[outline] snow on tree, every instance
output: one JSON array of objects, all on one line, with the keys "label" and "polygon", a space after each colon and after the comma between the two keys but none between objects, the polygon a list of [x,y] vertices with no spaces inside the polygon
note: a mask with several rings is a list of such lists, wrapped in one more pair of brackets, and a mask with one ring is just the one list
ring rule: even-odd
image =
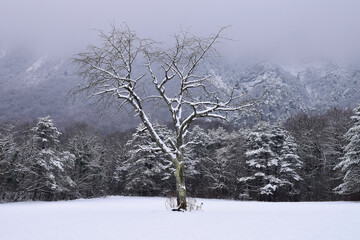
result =
[{"label": "snow on tree", "polygon": [[279,160],[278,165],[277,174],[280,179],[282,179],[281,186],[284,187],[288,186],[287,193],[289,195],[295,195],[299,193],[298,189],[295,188],[295,183],[299,182],[303,178],[298,174],[303,164],[299,157],[297,153],[297,145],[294,140],[286,130],[278,126],[272,127],[271,135],[272,145],[271,147]]},{"label": "snow on tree", "polygon": [[341,161],[340,159],[344,154],[343,147],[347,144],[344,138],[345,133],[350,129],[350,118],[353,113],[349,110],[342,110],[337,108],[333,108],[323,114],[299,114],[288,119],[285,123],[286,128],[296,140],[298,153],[303,163],[301,174],[303,181],[300,186],[301,195],[300,200],[320,201],[325,199],[330,200],[338,200],[340,196],[334,193],[333,189],[341,183],[342,176],[341,171],[334,170],[335,166]]},{"label": "snow on tree", "polygon": [[19,169],[21,169],[18,154],[19,156],[19,150],[15,143],[14,138],[14,126],[11,124],[7,124],[0,127],[0,201],[3,200],[7,201],[11,198],[14,198],[14,193],[16,196],[16,191],[17,185],[19,181],[20,176],[19,175]]},{"label": "snow on tree", "polygon": [[[193,121],[200,118],[215,118],[225,120],[229,111],[240,111],[253,105],[254,103],[241,99],[242,95],[237,93],[234,89],[222,89],[224,94],[217,90],[217,83],[209,75],[205,75],[201,67],[207,57],[214,56],[215,51],[214,46],[219,40],[222,29],[217,33],[206,38],[200,38],[185,32],[174,36],[174,47],[164,50],[153,41],[139,38],[136,33],[132,31],[127,27],[120,29],[113,27],[109,34],[101,32],[102,45],[99,47],[91,45],[86,51],[77,55],[73,61],[79,66],[78,74],[85,79],[85,83],[73,92],[82,93],[89,97],[96,97],[107,106],[116,103],[118,110],[126,105],[131,106],[147,129],[156,145],[153,149],[163,152],[174,165],[176,183],[178,210],[186,210],[185,161],[185,153],[188,143],[185,137]],[[154,127],[150,117],[152,110],[147,107],[149,102],[159,101],[168,112],[175,132],[171,138],[162,138]]]},{"label": "snow on tree", "polygon": [[[140,124],[136,129],[136,131],[132,136],[132,137],[126,144],[128,151],[126,159],[117,170],[116,177],[119,179],[125,179],[125,190],[128,194],[146,196],[153,195],[168,195],[171,191],[171,185],[169,185],[169,179],[171,179],[175,170],[172,162],[160,151],[155,149],[156,145],[144,124]],[[172,131],[165,126],[155,123],[154,126],[160,137],[164,138],[168,138],[173,135]],[[121,177],[120,175],[124,175],[126,177]]]},{"label": "snow on tree", "polygon": [[68,140],[67,149],[75,156],[74,163],[74,167],[71,172],[73,173],[71,177],[76,184],[76,188],[80,197],[91,197],[104,195],[106,190],[106,181],[107,177],[103,168],[102,157],[104,150],[100,137],[95,133],[93,129],[86,125],[82,124],[78,124],[74,126],[74,132],[72,137]]},{"label": "snow on tree", "polygon": [[345,155],[341,158],[341,162],[334,168],[342,170],[340,171],[344,174],[343,179],[343,183],[342,183],[334,189],[337,193],[341,194],[345,194],[360,193],[360,105],[353,110],[354,114],[351,118],[353,120],[353,124],[351,128],[347,132],[345,135],[345,139],[349,142],[345,147]]},{"label": "snow on tree", "polygon": [[194,193],[198,196],[209,197],[229,197],[237,192],[237,181],[236,177],[240,167],[241,162],[237,154],[243,149],[238,144],[239,134],[234,132],[228,133],[224,128],[220,127],[206,130],[196,125],[191,130],[189,133],[189,137],[192,141],[187,150],[186,155],[190,164],[186,169],[194,169],[187,174],[188,183],[190,192]]},{"label": "snow on tree", "polygon": [[16,151],[15,146],[13,128],[14,130],[14,126],[11,124],[7,124],[9,125],[0,126],[0,159],[6,159]]},{"label": "snow on tree", "polygon": [[189,132],[187,136],[189,140],[189,145],[186,149],[185,160],[185,164],[186,168],[185,171],[187,179],[188,190],[197,195],[204,196],[209,183],[205,180],[204,163],[208,161],[210,152],[208,148],[209,143],[211,140],[207,133],[204,129],[197,125],[195,125]]},{"label": "snow on tree", "polygon": [[104,167],[102,168],[106,177],[107,185],[106,189],[108,194],[114,195],[125,194],[124,186],[126,181],[125,174],[119,175],[117,169],[119,166],[123,166],[123,162],[127,160],[126,159],[128,152],[128,148],[126,145],[127,141],[131,138],[132,135],[130,131],[126,132],[115,132],[108,135],[102,140],[104,151],[103,157],[104,161]]},{"label": "snow on tree", "polygon": [[246,163],[248,166],[248,176],[239,178],[239,181],[244,183],[250,192],[254,192],[259,199],[270,200],[275,200],[276,194],[280,188],[287,186],[290,188],[286,191],[290,195],[295,194],[294,183],[302,179],[297,172],[302,165],[296,152],[296,145],[290,136],[287,136],[286,131],[279,127],[275,127],[272,129],[268,124],[260,123],[253,131],[248,134],[247,139],[247,150],[245,154],[247,159]]},{"label": "snow on tree", "polygon": [[254,131],[250,132],[246,139],[247,143],[247,150],[245,154],[247,159],[246,164],[248,165],[249,171],[248,176],[239,178],[239,182],[245,182],[250,191],[254,191],[258,195],[272,195],[276,190],[280,181],[280,180],[273,175],[274,171],[278,164],[278,161],[275,157],[275,155],[271,149],[270,135],[267,131],[269,125],[259,124]]},{"label": "snow on tree", "polygon": [[231,155],[231,149],[233,146],[234,141],[236,141],[236,133],[229,134],[223,127],[219,127],[216,129],[208,129],[208,135],[210,139],[208,145],[211,150],[212,148],[211,154],[208,159],[208,162],[203,164],[204,172],[209,184],[209,189],[218,197],[225,195],[229,195],[232,190],[231,188],[236,180],[234,177],[236,169],[235,164],[235,157]]},{"label": "snow on tree", "polygon": [[56,127],[55,127],[51,118],[49,116],[42,118],[40,118],[36,126],[31,129],[32,135],[31,144],[32,148],[32,152],[25,161],[26,166],[28,170],[23,182],[26,191],[33,194],[32,199],[50,200],[55,199],[59,195],[63,195],[70,194],[75,185],[71,178],[67,174],[64,167],[69,167],[73,165],[74,161],[74,156],[66,151],[62,152],[58,150],[59,138],[61,134]]}]

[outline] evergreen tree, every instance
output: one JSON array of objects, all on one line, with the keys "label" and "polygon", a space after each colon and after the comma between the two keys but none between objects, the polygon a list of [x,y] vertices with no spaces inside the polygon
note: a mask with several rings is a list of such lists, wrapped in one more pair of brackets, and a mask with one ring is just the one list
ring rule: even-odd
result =
[{"label": "evergreen tree", "polygon": [[348,143],[345,147],[345,155],[341,158],[341,162],[335,168],[340,168],[344,175],[343,179],[343,183],[336,187],[335,191],[340,194],[344,194],[359,193],[360,191],[360,105],[354,109],[354,115],[350,118],[354,121],[352,126],[345,135],[345,137]]},{"label": "evergreen tree", "polygon": [[226,197],[230,197],[233,191],[235,191],[236,175],[235,173],[237,169],[236,162],[236,158],[232,154],[231,150],[234,146],[236,139],[237,135],[234,133],[229,134],[224,128],[220,127],[216,129],[209,129],[208,134],[209,137],[208,148],[211,149],[208,161],[203,164],[203,170],[208,183],[208,187],[211,193],[211,196],[219,198],[226,196]]},{"label": "evergreen tree", "polygon": [[204,164],[208,161],[209,155],[209,151],[208,147],[210,139],[207,133],[204,129],[197,125],[195,125],[188,134],[189,139],[191,139],[189,146],[186,149],[185,165],[186,167],[185,171],[187,178],[187,189],[189,193],[194,196],[205,196],[206,189],[208,185],[206,180],[204,170],[203,172]]},{"label": "evergreen tree", "polygon": [[74,183],[66,171],[66,167],[73,165],[74,161],[74,156],[68,152],[62,152],[58,150],[59,138],[61,134],[54,125],[52,119],[49,117],[40,118],[36,126],[31,129],[32,135],[31,143],[32,151],[25,163],[28,170],[27,174],[23,180],[23,184],[26,191],[32,194],[32,200],[55,200],[61,198],[67,198],[71,196],[75,185]]},{"label": "evergreen tree", "polygon": [[257,199],[264,200],[276,200],[279,196],[279,191],[284,190],[285,194],[290,195],[295,195],[297,192],[294,184],[302,179],[297,172],[302,165],[296,152],[296,145],[292,138],[288,134],[285,130],[279,127],[269,128],[271,127],[267,124],[262,123],[255,127],[255,130],[249,133],[247,139],[246,163],[248,166],[248,175],[239,179],[239,181],[245,184],[245,189],[249,191],[251,195]]},{"label": "evergreen tree", "polygon": [[[250,195],[258,199],[264,199],[264,196],[269,196],[269,198],[266,197],[265,199],[271,199],[271,195],[273,195],[281,181],[280,179],[273,175],[276,171],[278,164],[278,160],[270,147],[271,143],[270,134],[268,133],[269,125],[260,124],[255,127],[255,130],[249,133],[246,140],[247,142],[247,150],[245,154],[247,159],[246,162],[248,166],[248,176],[239,178],[239,181],[245,183],[246,187],[250,191]],[[255,195],[251,194],[254,193]]]},{"label": "evergreen tree", "polygon": [[299,190],[296,188],[295,184],[302,180],[299,174],[300,169],[303,164],[299,157],[297,153],[297,145],[294,140],[284,128],[277,126],[272,129],[271,134],[272,145],[271,148],[278,158],[278,164],[277,175],[281,180],[281,186],[285,191],[285,195],[293,196],[299,194]]},{"label": "evergreen tree", "polygon": [[[125,174],[125,193],[133,195],[139,195],[143,196],[154,195],[166,195],[172,192],[172,185],[174,168],[172,163],[168,159],[157,147],[150,134],[142,123],[137,128],[131,139],[126,144],[129,150],[126,158],[127,158],[117,170],[116,178],[121,179]],[[160,136],[167,140],[173,133],[164,125],[155,124],[154,126],[157,130]]]}]

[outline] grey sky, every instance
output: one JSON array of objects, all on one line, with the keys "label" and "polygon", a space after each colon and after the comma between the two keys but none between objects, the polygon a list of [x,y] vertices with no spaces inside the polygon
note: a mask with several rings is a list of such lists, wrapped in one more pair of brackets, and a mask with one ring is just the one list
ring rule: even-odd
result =
[{"label": "grey sky", "polygon": [[291,56],[301,57],[326,55],[340,57],[348,57],[360,54],[360,0],[223,0],[219,1],[191,0],[174,1],[170,0],[42,0],[0,0],[0,44],[4,45],[15,44],[27,44],[34,48],[45,51],[64,52],[77,50],[96,40],[96,33],[90,29],[107,29],[110,23],[120,24],[125,21],[128,25],[142,36],[164,41],[172,34],[178,31],[181,27],[199,35],[205,35],[217,31],[221,26],[233,25],[226,32],[226,36],[236,40],[222,45],[225,55],[240,56],[259,55],[263,57],[280,56],[284,57]]}]

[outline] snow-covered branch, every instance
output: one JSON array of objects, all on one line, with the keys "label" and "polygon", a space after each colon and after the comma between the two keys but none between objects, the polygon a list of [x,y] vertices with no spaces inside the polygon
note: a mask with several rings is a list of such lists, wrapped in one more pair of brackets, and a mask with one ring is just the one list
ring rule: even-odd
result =
[{"label": "snow-covered branch", "polygon": [[[195,37],[186,31],[174,36],[175,44],[173,48],[154,50],[155,42],[148,39],[141,39],[126,26],[120,30],[113,26],[109,34],[100,33],[103,43],[100,47],[90,46],[87,52],[78,54],[73,61],[79,66],[79,75],[86,79],[86,83],[74,92],[79,93],[86,93],[91,97],[103,98],[107,101],[115,101],[119,109],[128,104],[132,106],[136,114],[149,132],[157,147],[148,149],[144,148],[142,150],[161,150],[173,163],[176,169],[175,174],[177,181],[177,188],[182,200],[179,204],[182,208],[186,207],[186,190],[184,180],[184,157],[185,147],[191,142],[186,142],[185,136],[192,122],[198,118],[215,118],[227,121],[226,112],[242,110],[253,105],[252,103],[234,103],[238,99],[233,90],[226,101],[217,96],[218,92],[210,82],[211,76],[203,73],[201,67],[203,62],[215,53],[214,45],[217,43],[224,28],[220,29],[217,33],[206,38]],[[173,137],[164,139],[154,127],[151,118],[152,112],[144,108],[144,100],[161,100],[167,106],[169,114],[172,120],[175,132]],[[140,80],[146,88],[153,86],[153,91],[138,89]],[[215,97],[210,94],[215,92]],[[139,77],[134,77],[135,73]]]}]

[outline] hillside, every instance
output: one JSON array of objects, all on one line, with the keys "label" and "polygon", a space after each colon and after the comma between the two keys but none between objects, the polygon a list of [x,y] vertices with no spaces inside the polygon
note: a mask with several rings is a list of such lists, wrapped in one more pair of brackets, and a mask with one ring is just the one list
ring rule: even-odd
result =
[{"label": "hillside", "polygon": [[[219,60],[204,66],[203,71],[208,73],[214,77],[215,81],[221,81],[229,87],[234,86],[249,98],[256,98],[266,92],[256,111],[241,112],[232,116],[235,123],[262,118],[266,120],[278,121],[298,112],[323,111],[333,106],[347,107],[354,108],[360,98],[360,68],[353,64],[342,66],[329,62],[311,62],[304,64],[284,65],[267,62],[260,62],[252,64],[238,64],[233,62],[229,64],[223,60]],[[69,122],[85,121],[105,131],[122,130],[136,126],[139,121],[133,121],[132,115],[127,111],[118,112],[114,111],[104,111],[92,105],[90,101],[68,98],[68,92],[81,82],[71,61],[71,57],[65,58],[35,54],[22,48],[10,51],[0,50],[0,121],[17,120],[32,120],[42,116],[51,115],[61,127],[67,126]],[[166,121],[165,115],[155,107],[159,121]]]}]

